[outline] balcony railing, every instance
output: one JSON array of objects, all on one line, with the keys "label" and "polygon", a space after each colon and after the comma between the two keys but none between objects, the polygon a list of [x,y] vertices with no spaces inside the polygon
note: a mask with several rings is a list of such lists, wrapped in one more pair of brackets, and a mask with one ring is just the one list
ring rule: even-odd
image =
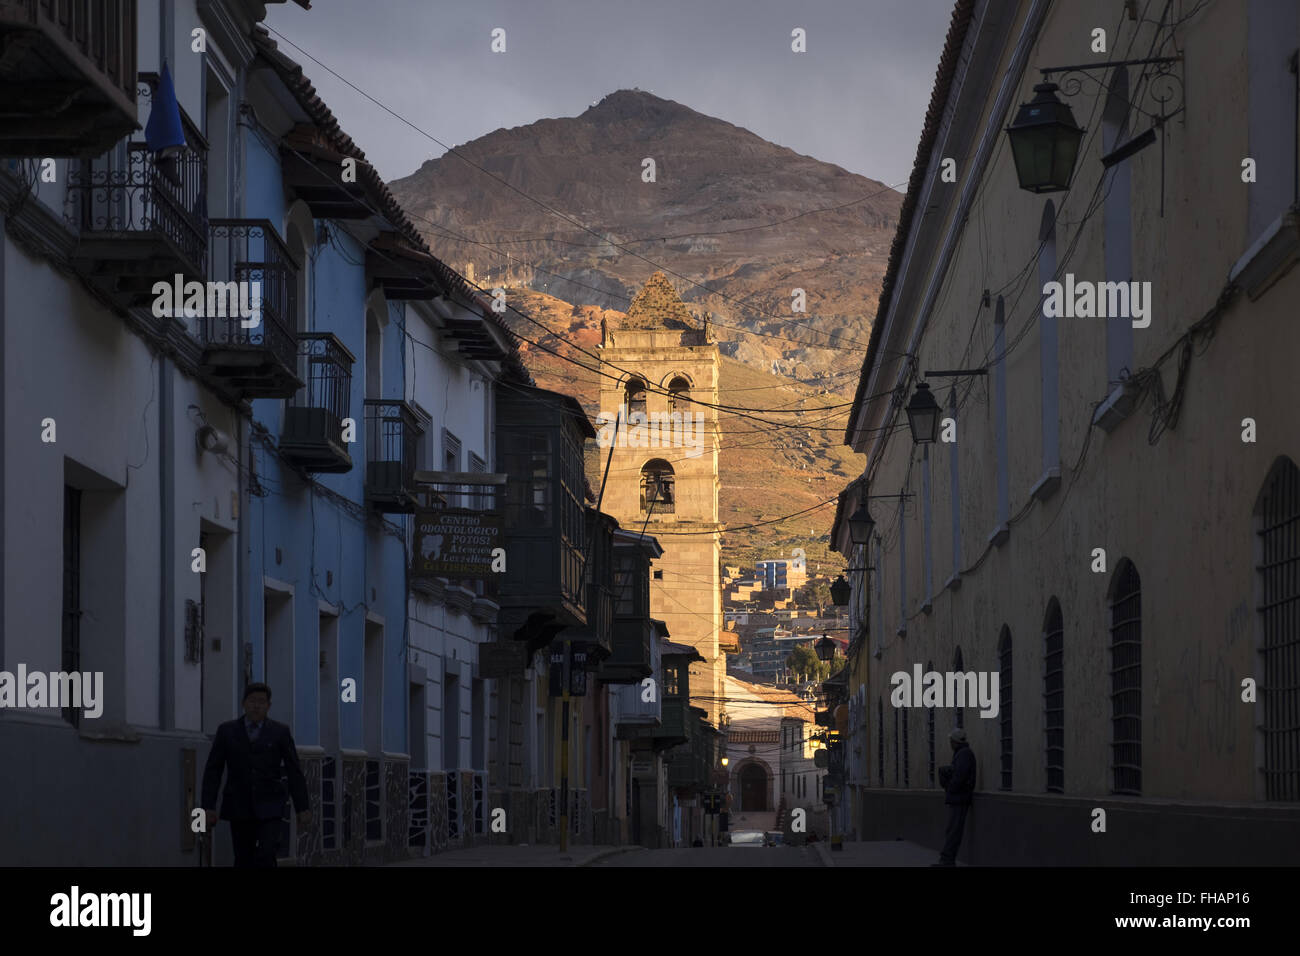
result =
[{"label": "balcony railing", "polygon": [[4,104],[0,127],[0,156],[63,156],[100,154],[136,128],[136,55],[137,13],[135,0],[0,0],[0,48],[5,50],[0,77],[0,103]]},{"label": "balcony railing", "polygon": [[299,467],[308,472],[335,473],[350,471],[352,462],[343,435],[343,421],[350,415],[351,369],[355,358],[336,336],[326,331],[299,334],[298,354],[304,386],[297,391],[286,407],[280,446],[281,452]]},{"label": "balcony railing", "polygon": [[207,144],[187,118],[184,122],[187,145],[169,157],[153,153],[144,142],[130,142],[97,158],[70,163],[66,216],[81,234],[74,258],[93,280],[102,283],[122,304],[139,305],[149,301],[154,283],[180,274],[184,280],[204,280],[207,263],[208,231],[206,197]]},{"label": "balcony railing", "polygon": [[367,449],[366,498],[383,513],[413,513],[418,502],[414,480],[417,458],[417,449],[421,431],[419,420],[410,405],[404,401],[366,399],[364,403]]},{"label": "balcony railing", "polygon": [[254,325],[233,309],[226,315],[206,314],[200,321],[200,336],[204,344],[203,371],[243,398],[289,398],[305,384],[297,377],[296,301],[298,270],[273,225],[268,220],[219,219],[210,221],[208,278],[213,283],[236,283],[236,294],[245,301],[256,301]]}]

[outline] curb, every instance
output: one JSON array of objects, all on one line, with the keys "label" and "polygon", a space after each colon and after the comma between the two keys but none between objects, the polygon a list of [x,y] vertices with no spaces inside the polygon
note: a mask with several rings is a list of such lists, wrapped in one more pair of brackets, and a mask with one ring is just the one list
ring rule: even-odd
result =
[{"label": "curb", "polygon": [[646,849],[638,845],[630,845],[610,848],[596,853],[579,862],[574,863],[574,867],[583,867],[590,866],[601,861],[621,854]]}]

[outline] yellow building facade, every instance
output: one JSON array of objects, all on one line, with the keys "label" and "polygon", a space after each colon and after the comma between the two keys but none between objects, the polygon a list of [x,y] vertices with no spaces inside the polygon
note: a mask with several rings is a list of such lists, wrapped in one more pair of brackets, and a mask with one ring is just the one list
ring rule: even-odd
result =
[{"label": "yellow building facade", "polygon": [[695,319],[663,273],[656,272],[637,295],[617,329],[605,328],[602,333],[600,412],[597,419],[601,469],[609,468],[602,509],[617,519],[623,529],[654,535],[665,549],[651,581],[651,614],[666,623],[672,641],[693,646],[705,660],[691,665],[692,704],[705,710],[716,727],[722,708],[725,654],[718,645],[724,623],[721,606],[718,441],[717,421],[719,350],[704,321]]},{"label": "yellow building facade", "polygon": [[[935,767],[949,762],[948,731],[961,722],[978,759],[977,791],[961,859],[977,863],[1280,863],[1300,831],[1300,455],[1300,293],[1295,52],[1300,45],[1300,17],[1294,3],[1157,3],[1135,18],[1123,4],[957,2],[845,439],[868,463],[842,496],[832,536],[852,568],[855,641],[850,683],[852,828],[866,839],[902,834],[937,848],[943,834]],[[1006,129],[1046,79],[1085,131],[1068,189],[1035,193],[1021,186]],[[1000,710],[983,718],[976,706],[895,707],[893,674],[922,670],[1000,673]],[[938,442],[914,444],[905,409],[924,380],[942,411]],[[866,547],[851,544],[847,518],[864,502],[877,524]]]}]

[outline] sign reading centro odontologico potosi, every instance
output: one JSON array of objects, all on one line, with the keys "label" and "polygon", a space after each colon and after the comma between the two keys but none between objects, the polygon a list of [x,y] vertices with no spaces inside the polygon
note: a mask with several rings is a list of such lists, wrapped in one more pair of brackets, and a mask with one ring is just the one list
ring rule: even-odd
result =
[{"label": "sign reading centro odontologico potosi", "polygon": [[503,518],[501,514],[463,509],[420,509],[415,512],[416,528],[411,574],[413,578],[447,577],[454,578],[486,579],[492,574],[493,550],[503,547]]}]

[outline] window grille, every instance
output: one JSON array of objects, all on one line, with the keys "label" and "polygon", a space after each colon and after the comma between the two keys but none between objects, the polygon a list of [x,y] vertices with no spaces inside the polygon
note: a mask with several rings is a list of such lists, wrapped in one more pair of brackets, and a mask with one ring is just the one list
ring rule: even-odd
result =
[{"label": "window grille", "polygon": [[367,841],[379,841],[383,839],[382,792],[380,760],[367,760],[365,766],[365,832]]},{"label": "window grille", "polygon": [[1114,584],[1111,607],[1111,676],[1113,793],[1141,794],[1141,587],[1139,575],[1132,563],[1126,560],[1121,562]]},{"label": "window grille", "polygon": [[1013,670],[1012,637],[1008,627],[1004,626],[1001,633],[998,646],[999,664],[999,715],[1000,731],[1001,789],[1009,791],[1013,789],[1013,747],[1012,686]]},{"label": "window grille", "polygon": [[1044,722],[1046,738],[1046,788],[1048,792],[1064,792],[1064,686],[1063,663],[1063,619],[1059,604],[1054,597],[1049,605],[1044,624]]},{"label": "window grille", "polygon": [[880,787],[884,787],[884,761],[885,757],[884,748],[883,707],[883,701],[878,696],[878,778]]},{"label": "window grille", "polygon": [[1264,796],[1269,801],[1300,801],[1300,665],[1300,470],[1291,459],[1283,457],[1274,464],[1255,508],[1258,542],[1259,605],[1262,665],[1258,711],[1263,739]]},{"label": "window grille", "polygon": [[[63,525],[63,608],[62,659],[63,669],[67,674],[81,671],[80,608],[81,586],[81,517],[82,491],[65,485]],[[63,718],[75,727],[79,726],[81,712],[70,704],[62,709]]]}]

